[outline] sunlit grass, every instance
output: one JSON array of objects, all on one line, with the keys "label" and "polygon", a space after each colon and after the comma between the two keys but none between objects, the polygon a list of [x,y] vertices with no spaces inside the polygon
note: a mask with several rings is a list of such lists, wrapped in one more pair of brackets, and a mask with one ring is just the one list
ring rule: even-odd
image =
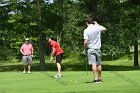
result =
[{"label": "sunlit grass", "polygon": [[91,71],[88,71],[88,77],[85,71],[66,71],[62,72],[63,76],[62,79],[56,79],[50,76],[57,74],[53,71],[52,73],[51,71],[45,72],[32,72],[32,74],[22,74],[21,70],[20,72],[0,72],[0,93],[139,93],[140,82],[139,78],[140,76],[139,71],[103,71],[102,75],[103,81],[101,84],[88,83],[88,82],[93,80],[93,76]]}]

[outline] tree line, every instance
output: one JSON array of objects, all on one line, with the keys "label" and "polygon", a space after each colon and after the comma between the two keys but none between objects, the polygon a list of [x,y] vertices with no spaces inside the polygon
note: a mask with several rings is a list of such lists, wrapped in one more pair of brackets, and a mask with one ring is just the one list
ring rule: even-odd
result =
[{"label": "tree line", "polygon": [[32,41],[35,51],[35,56],[40,59],[41,68],[44,68],[45,61],[44,56],[50,54],[49,47],[45,39],[46,36],[53,37],[60,43],[65,52],[65,56],[67,57],[71,54],[76,53],[80,53],[83,49],[83,31],[86,27],[84,20],[86,16],[92,16],[99,24],[103,25],[108,29],[107,33],[102,33],[102,52],[106,55],[110,55],[114,58],[118,56],[123,52],[129,56],[130,54],[130,47],[133,46],[134,48],[134,66],[138,66],[138,50],[140,30],[140,15],[139,17],[140,11],[140,0],[53,0],[53,3],[47,2],[50,0],[1,0],[0,3],[0,43],[1,51],[0,49],[1,56],[0,58],[6,60],[9,54],[13,55],[19,52],[19,48],[23,42],[24,37],[29,37]]}]

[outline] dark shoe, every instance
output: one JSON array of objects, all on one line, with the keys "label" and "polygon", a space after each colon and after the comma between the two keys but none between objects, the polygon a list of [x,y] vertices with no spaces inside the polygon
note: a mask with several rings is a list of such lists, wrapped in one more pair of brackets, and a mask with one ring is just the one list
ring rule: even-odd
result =
[{"label": "dark shoe", "polygon": [[101,83],[102,81],[102,79],[98,79],[98,82]]},{"label": "dark shoe", "polygon": [[99,83],[98,80],[93,80],[93,83]]}]

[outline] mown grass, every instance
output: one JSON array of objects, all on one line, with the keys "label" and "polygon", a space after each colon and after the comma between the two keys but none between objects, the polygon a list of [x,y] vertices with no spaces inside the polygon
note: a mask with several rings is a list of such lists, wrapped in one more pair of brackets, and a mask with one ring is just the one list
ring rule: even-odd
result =
[{"label": "mown grass", "polygon": [[90,70],[88,73],[88,77],[85,71],[64,71],[63,74],[64,77],[60,79],[56,79],[50,76],[57,74],[53,71],[43,72],[36,71],[38,72],[36,72],[32,72],[32,74],[23,74],[20,72],[0,72],[0,93],[139,93],[140,82],[139,78],[140,76],[139,71],[104,71],[102,75],[103,81],[103,82],[99,84],[89,83],[87,83],[93,79],[92,73]]},{"label": "mown grass", "polygon": [[[62,73],[64,77],[61,79],[54,79],[52,76],[56,74],[56,70],[57,71],[55,62],[53,63],[49,63],[48,57],[46,60],[46,70],[44,71],[40,71],[39,61],[37,60],[33,60],[32,69],[32,74],[22,74],[23,66],[21,61],[17,61],[15,60],[11,62],[0,62],[0,93],[139,93],[140,81],[139,79],[140,75],[139,73],[140,69],[139,67],[134,67],[133,64],[133,60],[128,60],[127,56],[124,56],[117,60],[109,61],[102,61],[103,67],[103,74],[102,72],[103,83],[99,84],[89,83],[89,81],[93,80],[93,76],[91,68],[91,66],[88,66],[88,71],[86,71],[86,58],[87,57],[83,56],[79,59],[78,57],[68,58],[63,60],[62,65]],[[88,72],[88,77],[87,75]]]}]

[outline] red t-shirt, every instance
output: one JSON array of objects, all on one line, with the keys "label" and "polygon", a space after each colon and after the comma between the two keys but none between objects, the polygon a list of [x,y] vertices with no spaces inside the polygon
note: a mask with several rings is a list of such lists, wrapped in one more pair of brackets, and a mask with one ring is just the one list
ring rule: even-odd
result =
[{"label": "red t-shirt", "polygon": [[58,55],[64,53],[62,49],[58,43],[56,41],[52,40],[51,39],[50,44],[51,48],[55,48],[55,55]]}]

